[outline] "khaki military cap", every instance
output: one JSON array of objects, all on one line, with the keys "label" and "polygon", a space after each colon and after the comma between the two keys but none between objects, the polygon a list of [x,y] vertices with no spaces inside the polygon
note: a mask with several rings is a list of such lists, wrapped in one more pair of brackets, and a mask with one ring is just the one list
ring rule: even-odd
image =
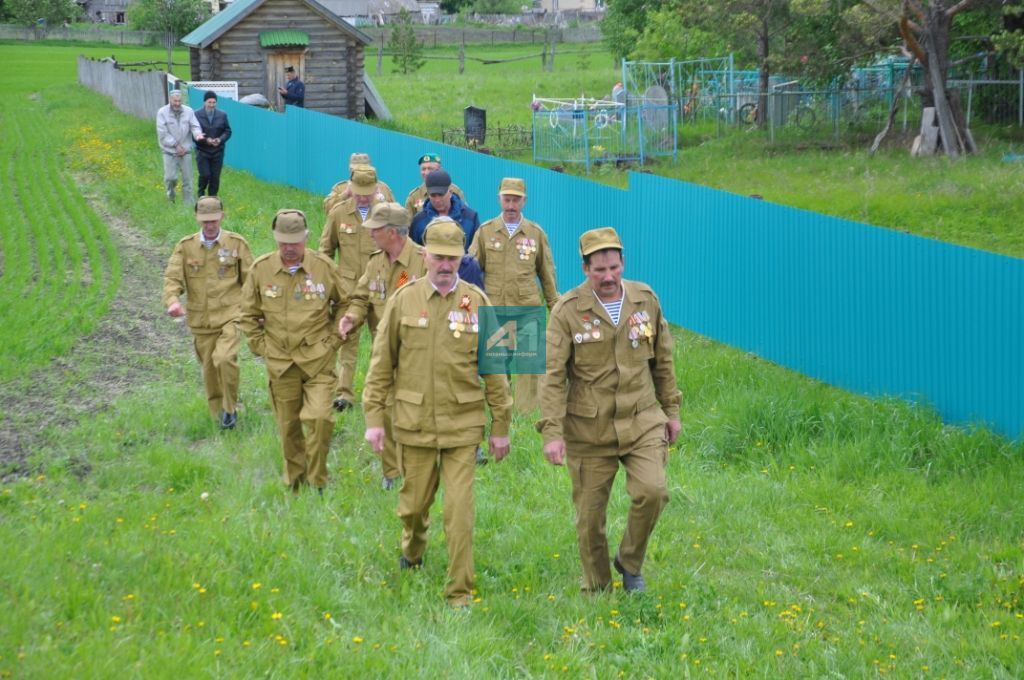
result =
[{"label": "khaki military cap", "polygon": [[377,175],[374,167],[366,165],[355,166],[352,171],[350,185],[352,193],[359,195],[371,195],[377,192]]},{"label": "khaki military cap", "polygon": [[223,219],[223,207],[220,199],[214,196],[207,196],[200,199],[196,205],[195,213],[198,222],[213,221]]},{"label": "khaki military cap", "polygon": [[595,252],[606,249],[615,249],[622,250],[623,246],[616,231],[611,227],[601,227],[583,233],[580,238],[580,252],[583,257]]},{"label": "khaki military cap", "polygon": [[300,243],[305,242],[308,234],[306,218],[302,210],[290,209],[280,209],[275,215],[272,225],[275,241],[282,243]]},{"label": "khaki military cap", "polygon": [[499,195],[503,195],[505,194],[526,197],[526,188],[524,179],[510,177],[502,178],[499,189]]},{"label": "khaki military cap", "polygon": [[424,237],[424,249],[433,255],[462,257],[465,253],[465,235],[461,227],[449,217],[443,216],[434,219],[427,225]]},{"label": "khaki military cap", "polygon": [[351,168],[360,165],[371,165],[371,160],[368,154],[359,152],[351,153],[349,164]]},{"label": "khaki military cap", "polygon": [[382,202],[374,205],[370,210],[367,220],[363,222],[362,226],[371,229],[375,229],[387,226],[390,227],[409,227],[411,220],[408,210],[401,204],[392,202]]}]

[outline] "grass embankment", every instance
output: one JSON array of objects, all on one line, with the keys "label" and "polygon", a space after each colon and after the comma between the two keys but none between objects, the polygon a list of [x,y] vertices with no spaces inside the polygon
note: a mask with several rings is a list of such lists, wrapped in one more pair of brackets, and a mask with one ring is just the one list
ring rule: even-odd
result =
[{"label": "grass embankment", "polygon": [[[1017,497],[1024,479],[1023,449],[984,432],[945,427],[931,414],[903,403],[861,399],[680,330],[677,335],[678,379],[686,397],[683,437],[668,462],[672,498],[649,550],[647,595],[581,598],[567,474],[544,464],[531,421],[515,422],[511,458],[482,469],[477,482],[476,553],[480,602],[467,615],[452,615],[439,597],[446,559],[438,520],[423,573],[399,574],[394,496],[379,491],[376,461],[362,443],[359,413],[341,415],[329,466],[332,483],[325,498],[287,495],[278,479],[279,451],[262,369],[244,352],[240,429],[221,435],[209,419],[194,364],[167,367],[98,414],[51,436],[38,452],[36,474],[0,488],[0,592],[8,607],[0,620],[0,673],[17,677],[85,676],[346,676],[773,677],[1018,677],[1024,674],[1024,522]],[[52,143],[109,207],[165,250],[196,226],[186,210],[165,203],[151,122],[128,119],[57,72],[18,100],[48,122]],[[305,207],[318,222],[320,197],[261,183],[229,169],[223,178],[228,227],[246,234],[257,253],[270,249],[269,218],[279,206]],[[110,145],[124,164],[123,172],[109,172],[76,151],[86,138]],[[610,537],[619,539],[627,506],[620,478],[610,510]],[[923,191],[949,181],[951,165],[935,163],[920,171]],[[52,50],[0,48],[8,67],[17,73],[27,52],[37,61]],[[159,306],[159,270],[154,266],[151,286],[138,292]],[[184,357],[188,340],[168,319],[163,332],[177,335]],[[987,169],[985,159],[969,159],[963,165]]]}]

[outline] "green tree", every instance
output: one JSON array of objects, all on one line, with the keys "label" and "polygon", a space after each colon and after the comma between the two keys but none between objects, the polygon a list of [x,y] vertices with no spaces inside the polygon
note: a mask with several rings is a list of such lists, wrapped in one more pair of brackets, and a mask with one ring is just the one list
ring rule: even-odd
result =
[{"label": "green tree", "polygon": [[647,21],[648,12],[666,3],[662,0],[609,0],[605,16],[600,25],[604,40],[615,59],[620,60],[629,56],[641,34]]},{"label": "green tree", "polygon": [[183,36],[195,29],[210,17],[211,12],[209,3],[204,0],[135,0],[127,8],[127,17],[130,27],[134,29],[171,33],[178,37]]},{"label": "green tree", "polygon": [[1003,28],[993,36],[995,46],[1002,52],[1013,65],[1019,69],[1024,68],[1024,4],[1005,1],[1002,9],[1003,15]]},{"label": "green tree", "polygon": [[70,21],[75,20],[80,16],[81,10],[74,0],[5,0],[1,9],[13,23],[29,26],[36,24],[39,19],[44,19],[48,26],[59,26],[66,20]]},{"label": "green tree", "polygon": [[198,27],[210,17],[211,12],[209,4],[204,0],[135,0],[127,7],[127,19],[130,27],[136,30],[145,30],[165,33],[164,43],[167,51],[167,70],[172,71],[172,53],[178,39]]},{"label": "green tree", "polygon": [[393,28],[388,43],[388,48],[393,54],[393,72],[407,74],[418,70],[426,63],[422,58],[422,47],[417,38],[412,23],[412,18],[408,11],[403,7],[392,24]]},{"label": "green tree", "polygon": [[704,29],[688,18],[685,6],[677,1],[647,13],[643,31],[631,48],[629,56],[638,60],[695,59],[706,57],[722,56],[728,52],[727,43],[718,33]]}]

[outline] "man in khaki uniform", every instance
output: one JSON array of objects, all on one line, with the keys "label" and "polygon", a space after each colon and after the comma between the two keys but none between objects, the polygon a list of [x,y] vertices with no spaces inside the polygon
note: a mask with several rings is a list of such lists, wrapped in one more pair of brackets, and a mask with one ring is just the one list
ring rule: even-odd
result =
[{"label": "man in khaki uniform", "polygon": [[567,463],[572,481],[578,543],[583,567],[583,591],[599,591],[611,587],[608,544],[605,531],[607,502],[620,463],[627,471],[626,489],[632,500],[627,525],[614,562],[627,592],[646,589],[641,573],[649,537],[668,498],[665,474],[668,445],[676,440],[681,428],[679,418],[680,392],[676,385],[673,357],[674,343],[655,292],[643,283],[623,280],[622,244],[613,228],[607,227],[584,232],[579,242],[587,281],[563,295],[552,311],[547,330],[547,372],[542,385],[542,418],[536,426],[543,436],[545,457],[555,466]]},{"label": "man in khaki uniform", "polygon": [[322,492],[327,482],[326,460],[334,425],[331,397],[336,378],[334,364],[340,340],[336,333],[336,315],[344,295],[337,269],[331,260],[306,246],[308,231],[304,212],[282,208],[274,217],[273,230],[278,249],[255,260],[243,291],[242,326],[253,354],[264,358],[269,378],[269,389],[282,443],[285,482],[296,492],[304,485],[312,485]]},{"label": "man in khaki uniform", "polygon": [[[527,194],[524,180],[517,178],[504,178],[500,183],[498,196],[502,211],[501,215],[485,222],[476,233],[469,253],[477,259],[484,274],[485,289],[493,305],[507,306],[541,305],[541,290],[549,311],[558,300],[555,270],[551,249],[546,234],[540,226],[522,216]],[[539,378],[533,374],[520,374],[516,376],[514,406],[518,413],[529,413],[536,409]]]},{"label": "man in khaki uniform", "polygon": [[[350,198],[352,194],[349,188],[352,172],[359,166],[371,166],[370,156],[365,153],[357,152],[350,155],[348,178],[340,181],[335,184],[323,201],[323,209],[324,215],[329,215],[330,211],[339,203]],[[379,200],[394,201],[393,191],[386,183],[378,179],[378,187]]]},{"label": "man in khaki uniform", "polygon": [[[428,197],[428,193],[426,185],[426,177],[431,172],[441,168],[441,157],[435,153],[426,153],[419,157],[417,161],[422,181],[420,185],[411,190],[406,199],[405,207],[412,219],[422,209]],[[465,202],[465,196],[461,189],[452,183],[450,187],[451,191],[456,194]],[[390,201],[395,199],[387,199]]]},{"label": "man in khaki uniform", "polygon": [[[371,337],[375,337],[378,324],[386,304],[400,288],[426,276],[426,268],[422,248],[408,238],[410,217],[404,207],[396,202],[374,204],[367,220],[362,224],[380,250],[370,257],[367,267],[349,300],[349,306],[339,321],[339,333],[344,341],[367,319]],[[389,395],[388,406],[384,413],[385,443],[381,454],[383,479],[382,486],[386,491],[394,488],[400,475],[391,425],[390,409],[393,403],[393,395]]]},{"label": "man in khaki uniform", "polygon": [[[182,238],[175,247],[164,274],[163,303],[171,317],[178,318],[185,316],[193,336],[196,355],[201,365],[210,413],[220,421],[221,429],[233,429],[237,421],[236,409],[239,384],[239,370],[237,356],[240,344],[238,327],[242,287],[253,260],[249,245],[240,234],[221,229],[224,214],[221,200],[216,197],[203,197],[195,206],[196,218],[201,227],[200,231]],[[180,297],[186,295],[186,305],[181,304]]]},{"label": "man in khaki uniform", "polygon": [[472,603],[473,576],[472,535],[474,516],[473,486],[476,444],[483,439],[486,420],[484,401],[491,407],[492,421],[489,447],[499,462],[509,451],[508,433],[511,405],[505,375],[483,375],[486,390],[481,385],[477,359],[480,307],[490,304],[482,290],[459,279],[457,272],[464,249],[464,234],[458,224],[442,217],[428,225],[424,236],[427,277],[401,287],[387,303],[377,334],[363,398],[367,440],[377,452],[383,451],[386,434],[384,426],[389,394],[394,394],[393,429],[403,481],[397,510],[403,524],[400,567],[406,569],[421,565],[426,547],[429,513],[440,479],[444,484],[444,526],[449,552],[448,579],[444,595],[451,606],[462,607]]},{"label": "man in khaki uniform", "polygon": [[[332,260],[337,253],[338,270],[342,280],[343,304],[347,305],[349,296],[354,292],[358,280],[365,270],[371,254],[377,249],[368,229],[359,228],[367,218],[372,205],[380,200],[377,190],[377,177],[375,169],[369,166],[358,166],[353,172],[349,187],[352,197],[337,204],[331,211],[320,237],[319,251]],[[352,334],[342,343],[339,355],[338,381],[335,390],[333,405],[338,412],[345,411],[355,403],[353,384],[359,344],[359,334]]]}]

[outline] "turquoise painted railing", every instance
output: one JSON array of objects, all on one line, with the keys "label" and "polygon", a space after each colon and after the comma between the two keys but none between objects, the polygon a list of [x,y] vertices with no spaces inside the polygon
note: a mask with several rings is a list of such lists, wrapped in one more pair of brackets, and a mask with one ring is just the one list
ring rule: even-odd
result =
[{"label": "turquoise painted railing", "polygon": [[544,226],[552,240],[562,291],[582,280],[576,240],[583,230],[606,224],[618,228],[626,247],[627,277],[646,281],[656,289],[672,322],[837,386],[869,395],[896,395],[930,404],[950,423],[983,423],[1014,439],[1024,432],[1024,261],[774,204],[646,174],[630,174],[628,191],[302,109],[289,108],[283,115],[222,100],[235,132],[227,151],[227,164],[270,181],[292,185],[322,195],[346,173],[350,152],[369,152],[381,178],[391,185],[400,201],[420,181],[415,158],[427,151],[441,152],[445,167],[485,220],[498,214],[496,190],[502,176],[524,177],[530,197],[524,213]]}]

